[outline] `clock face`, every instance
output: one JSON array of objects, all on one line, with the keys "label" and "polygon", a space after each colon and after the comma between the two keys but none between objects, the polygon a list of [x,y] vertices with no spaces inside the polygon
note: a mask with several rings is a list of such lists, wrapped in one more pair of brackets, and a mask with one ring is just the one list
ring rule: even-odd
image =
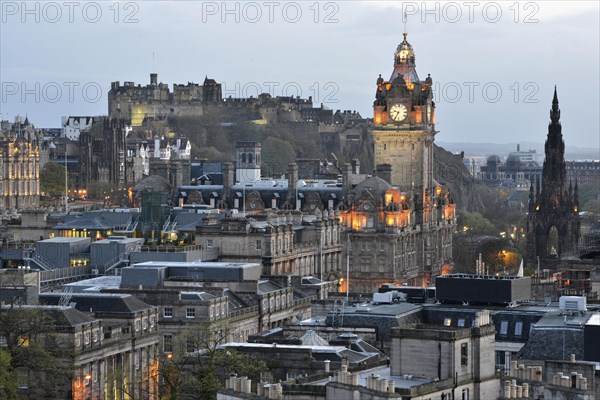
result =
[{"label": "clock face", "polygon": [[401,104],[397,104],[392,106],[389,112],[390,117],[395,121],[399,122],[405,119],[407,115],[407,110],[405,106]]}]

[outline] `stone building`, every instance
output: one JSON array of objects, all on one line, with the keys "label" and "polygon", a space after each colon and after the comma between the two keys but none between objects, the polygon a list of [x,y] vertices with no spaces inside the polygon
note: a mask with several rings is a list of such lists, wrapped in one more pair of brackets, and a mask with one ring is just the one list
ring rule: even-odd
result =
[{"label": "stone building", "polygon": [[251,214],[245,218],[225,218],[220,221],[210,220],[197,228],[196,235],[196,243],[206,247],[219,249],[219,261],[235,261],[256,262],[262,264],[262,275],[307,276],[315,276],[327,280],[338,280],[342,274],[342,234],[339,219],[335,217],[334,212],[325,210],[322,214],[318,209],[315,214],[304,215],[299,211],[281,212],[270,212],[265,215]]},{"label": "stone building", "polygon": [[555,88],[550,115],[551,120],[545,145],[545,157],[542,176],[543,185],[536,187],[535,192],[533,185],[530,186],[529,203],[529,211],[527,221],[527,227],[526,262],[531,265],[535,265],[538,259],[545,262],[570,255],[574,255],[577,250],[580,234],[578,183],[568,182],[564,157],[565,146],[561,130],[559,102]]},{"label": "stone building", "polygon": [[43,136],[26,118],[23,122],[19,120],[12,125],[11,129],[0,133],[0,210],[20,210],[37,208],[39,204],[40,188],[40,151],[43,144]]},{"label": "stone building", "polygon": [[424,81],[420,81],[415,68],[415,54],[405,35],[394,55],[394,69],[388,82],[378,77],[373,124],[370,132],[374,141],[374,157],[375,177],[366,180],[347,192],[341,214],[342,221],[349,231],[351,269],[350,290],[371,292],[375,287],[385,282],[396,282],[424,286],[434,281],[435,276],[451,271],[452,232],[455,226],[455,207],[448,191],[433,179],[433,143],[437,132],[435,128],[435,106],[432,95],[432,80],[430,76]]},{"label": "stone building", "polygon": [[[50,383],[59,393],[59,398],[85,399],[92,398],[102,398],[121,399],[142,397],[148,399],[158,399],[158,322],[156,309],[128,295],[75,295],[71,297],[62,293],[40,295],[40,302],[47,305],[27,306],[49,316],[54,322],[56,333],[31,335],[27,340],[50,344],[49,340],[51,336],[64,355],[59,359],[56,368],[65,368],[64,379]],[[35,399],[44,397],[39,380],[45,378],[31,370],[21,369],[17,371],[19,394],[26,398]],[[12,311],[4,305],[0,310],[4,313]],[[63,299],[68,299],[72,305],[65,307]]]},{"label": "stone building", "polygon": [[221,85],[213,79],[205,78],[203,85],[190,82],[186,85],[180,84],[174,84],[172,93],[168,85],[158,81],[158,74],[152,73],[150,77],[150,84],[145,86],[137,85],[133,82],[125,82],[123,86],[117,81],[111,83],[111,88],[108,94],[108,112],[110,118],[124,119],[130,122],[133,127],[140,126],[147,118],[164,119],[168,116],[202,116],[205,104],[222,101]]}]

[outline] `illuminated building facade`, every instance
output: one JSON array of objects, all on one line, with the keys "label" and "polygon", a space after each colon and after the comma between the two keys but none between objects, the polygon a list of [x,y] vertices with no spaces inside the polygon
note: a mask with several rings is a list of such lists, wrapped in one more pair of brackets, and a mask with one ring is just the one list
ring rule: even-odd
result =
[{"label": "illuminated building facade", "polygon": [[26,209],[33,209],[39,207],[40,183],[39,179],[40,169],[40,156],[39,145],[41,136],[29,122],[26,117],[24,123],[16,122],[11,130],[7,132],[6,136],[0,132],[0,209],[10,210],[15,209],[21,210]]},{"label": "illuminated building facade", "polygon": [[349,229],[350,252],[349,257],[350,292],[371,292],[383,283],[391,282],[422,286],[433,284],[435,277],[451,271],[452,247],[452,233],[455,227],[455,206],[447,189],[437,183],[433,177],[433,145],[436,132],[434,122],[435,105],[432,99],[432,80],[430,76],[424,81],[420,81],[415,68],[415,54],[404,33],[404,39],[394,54],[394,68],[390,80],[386,82],[380,75],[377,85],[373,124],[370,132],[374,141],[375,168],[377,176],[367,179],[348,192],[341,216],[342,224]]}]

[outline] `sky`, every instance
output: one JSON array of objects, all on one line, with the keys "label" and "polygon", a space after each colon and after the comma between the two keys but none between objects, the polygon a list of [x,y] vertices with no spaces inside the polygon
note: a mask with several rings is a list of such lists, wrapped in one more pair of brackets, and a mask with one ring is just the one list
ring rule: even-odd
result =
[{"label": "sky", "polygon": [[245,97],[264,91],[276,95],[312,96],[316,106],[323,104],[331,109],[355,110],[370,118],[378,73],[389,79],[393,66],[393,55],[405,29],[416,54],[417,71],[421,79],[433,77],[436,108],[437,141],[483,143],[544,142],[554,87],[558,87],[564,138],[567,145],[600,149],[599,104],[600,82],[599,1],[531,1],[527,2],[459,1],[454,2],[390,1],[147,1],[29,2],[0,0],[0,115],[7,120],[26,115],[37,127],[60,127],[61,116],[107,114],[107,95],[111,81],[132,81],[146,86],[151,72],[156,72],[160,81],[168,84],[193,82],[201,83],[207,75],[222,84],[224,96]]}]

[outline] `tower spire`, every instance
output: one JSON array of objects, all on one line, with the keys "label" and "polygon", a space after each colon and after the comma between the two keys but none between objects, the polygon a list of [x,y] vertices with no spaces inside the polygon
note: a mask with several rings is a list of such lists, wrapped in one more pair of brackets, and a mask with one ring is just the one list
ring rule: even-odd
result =
[{"label": "tower spire", "polygon": [[559,103],[557,95],[557,89],[556,84],[554,90],[554,95],[552,103],[552,106],[550,114],[551,121],[555,124],[559,122],[560,118],[560,112]]}]

